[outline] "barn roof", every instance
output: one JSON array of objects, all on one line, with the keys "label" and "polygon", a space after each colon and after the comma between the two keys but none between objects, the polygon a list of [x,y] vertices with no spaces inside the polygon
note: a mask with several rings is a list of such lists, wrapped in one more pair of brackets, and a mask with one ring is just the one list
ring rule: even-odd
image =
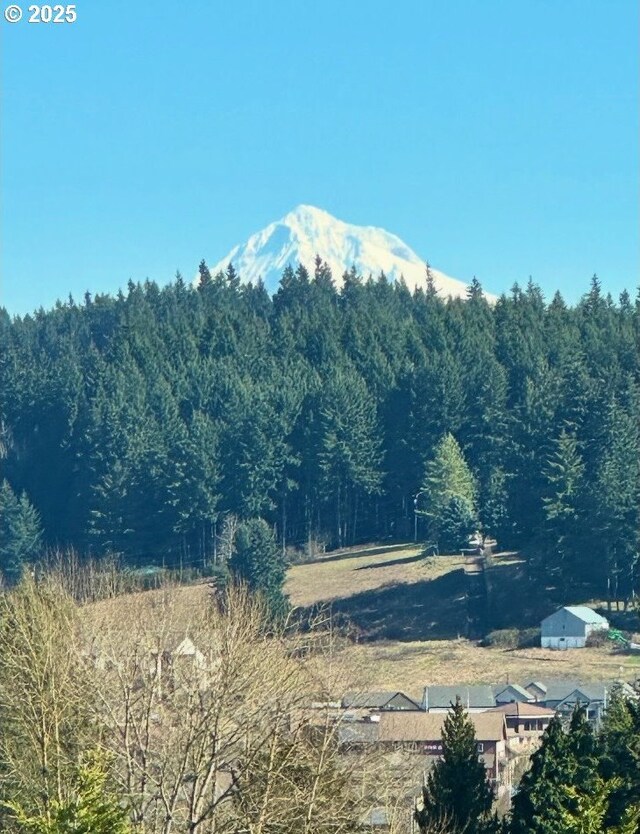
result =
[{"label": "barn roof", "polygon": [[[608,625],[606,618],[602,616],[592,609],[587,606],[564,606],[558,611],[566,610],[574,616],[582,621],[586,624],[603,625]],[[557,610],[554,614],[548,615],[551,617],[558,613]],[[550,618],[548,616],[545,620]]]}]

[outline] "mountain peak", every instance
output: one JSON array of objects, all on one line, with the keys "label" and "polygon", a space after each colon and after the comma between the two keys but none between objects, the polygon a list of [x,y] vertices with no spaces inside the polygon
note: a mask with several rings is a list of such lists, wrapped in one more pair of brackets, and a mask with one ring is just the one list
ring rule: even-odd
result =
[{"label": "mountain peak", "polygon": [[[246,242],[235,247],[211,270],[214,274],[232,263],[242,280],[256,282],[261,278],[269,292],[276,292],[283,271],[289,264],[295,269],[300,262],[312,272],[316,254],[329,265],[336,285],[340,286],[343,274],[353,267],[366,279],[370,276],[377,277],[382,271],[391,281],[403,278],[411,290],[426,286],[426,262],[398,237],[382,228],[350,224],[336,218],[324,210],[307,204],[301,204],[284,216],[248,238]],[[435,285],[442,296],[465,296],[467,287],[465,283],[432,268]]]},{"label": "mountain peak", "polygon": [[299,204],[282,219],[282,222],[292,220],[335,221],[336,219],[326,211],[314,206],[306,204]]}]

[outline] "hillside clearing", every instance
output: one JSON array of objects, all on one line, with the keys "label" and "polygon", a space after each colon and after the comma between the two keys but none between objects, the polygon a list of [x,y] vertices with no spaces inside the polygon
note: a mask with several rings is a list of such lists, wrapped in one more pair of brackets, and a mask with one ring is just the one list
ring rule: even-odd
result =
[{"label": "hillside clearing", "polygon": [[[461,556],[420,557],[420,547],[410,544],[333,553],[306,564],[291,567],[285,587],[293,605],[306,607],[327,602],[338,618],[347,617],[356,629],[357,641],[344,647],[342,660],[363,687],[389,689],[398,688],[417,695],[426,683],[522,681],[533,678],[574,678],[588,680],[637,677],[639,670],[638,658],[614,652],[609,646],[561,652],[539,648],[513,649],[480,646],[464,638],[466,617],[463,563]],[[554,607],[545,588],[533,589],[522,579],[522,563],[515,554],[499,554],[489,572],[493,625],[499,628],[522,628],[534,626]]]}]

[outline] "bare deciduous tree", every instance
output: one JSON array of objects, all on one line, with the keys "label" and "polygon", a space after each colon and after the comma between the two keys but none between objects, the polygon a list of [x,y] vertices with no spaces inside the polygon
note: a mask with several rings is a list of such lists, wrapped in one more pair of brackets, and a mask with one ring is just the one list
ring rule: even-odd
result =
[{"label": "bare deciduous tree", "polygon": [[52,800],[63,803],[79,750],[91,746],[94,735],[88,712],[89,699],[79,660],[81,652],[75,606],[55,583],[45,582],[36,585],[32,578],[26,578],[17,589],[0,595],[0,752],[2,796],[18,796],[24,806],[46,816]]}]

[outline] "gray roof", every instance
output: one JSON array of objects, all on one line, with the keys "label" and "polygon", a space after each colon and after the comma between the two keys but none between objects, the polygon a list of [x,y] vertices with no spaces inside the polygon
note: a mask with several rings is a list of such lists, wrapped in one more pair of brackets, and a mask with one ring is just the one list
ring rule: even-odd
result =
[{"label": "gray roof", "polygon": [[378,741],[379,733],[379,723],[375,722],[361,721],[343,721],[338,728],[338,740],[340,744],[359,743],[372,743]]},{"label": "gray roof", "polygon": [[532,699],[533,696],[522,686],[518,684],[514,683],[507,684],[497,685],[493,687],[494,696],[496,698],[502,694],[505,690],[510,689],[516,692],[523,697],[528,700]]},{"label": "gray roof", "polygon": [[564,606],[563,609],[569,612],[582,621],[587,624],[596,624],[600,625],[609,623],[605,618],[587,606]]},{"label": "gray roof", "polygon": [[627,694],[633,694],[633,689],[627,683],[613,680],[583,683],[575,679],[555,679],[546,681],[543,685],[538,681],[536,686],[546,686],[546,694],[540,699],[544,702],[559,702],[563,701],[574,693],[581,693],[589,701],[604,701],[606,692],[607,700],[615,689],[620,689]]},{"label": "gray roof", "polygon": [[470,708],[489,708],[495,706],[495,701],[492,687],[488,685],[454,685],[452,686],[431,686],[425,687],[424,698],[424,706],[428,709],[441,708],[448,708],[455,703],[458,696],[463,706]]},{"label": "gray roof", "polygon": [[623,694],[629,695],[633,695],[633,689],[628,684],[617,681],[605,681],[578,685],[570,692],[568,692],[564,699],[569,698],[571,703],[586,700],[588,702],[609,700],[614,692],[621,690]]},{"label": "gray roof", "polygon": [[559,701],[563,700],[572,692],[581,686],[580,681],[573,679],[564,680],[559,679],[545,681],[546,691],[544,696],[541,700],[545,702],[550,701]]},{"label": "gray roof", "polygon": [[400,691],[376,691],[368,692],[364,692],[348,692],[343,696],[342,705],[345,708],[370,709],[384,709],[397,695],[405,699],[414,705],[415,709],[420,709],[420,705]]}]

